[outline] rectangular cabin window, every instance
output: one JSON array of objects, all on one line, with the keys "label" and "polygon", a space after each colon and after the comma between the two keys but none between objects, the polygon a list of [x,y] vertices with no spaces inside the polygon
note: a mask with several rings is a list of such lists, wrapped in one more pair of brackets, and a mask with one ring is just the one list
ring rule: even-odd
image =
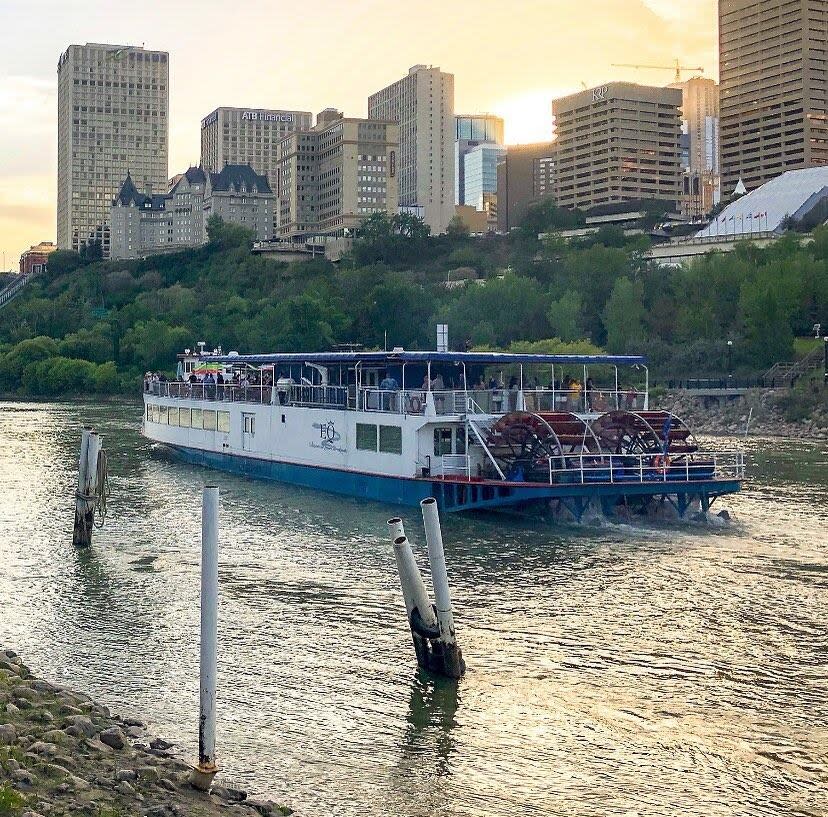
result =
[{"label": "rectangular cabin window", "polygon": [[168,421],[168,425],[173,426],[179,426],[179,411],[178,407],[169,407],[167,413]]},{"label": "rectangular cabin window", "polygon": [[154,423],[158,423],[160,418],[160,409],[158,404],[152,404],[152,420]]},{"label": "rectangular cabin window", "polygon": [[439,456],[452,453],[452,428],[434,428],[434,455]]},{"label": "rectangular cabin window", "polygon": [[192,409],[191,428],[203,429],[203,410],[194,408]]},{"label": "rectangular cabin window", "polygon": [[455,430],[455,454],[467,454],[467,439],[465,427],[460,427]]},{"label": "rectangular cabin window", "polygon": [[377,425],[356,423],[356,450],[377,451]]},{"label": "rectangular cabin window", "polygon": [[167,419],[168,407],[165,405],[159,405],[159,420],[160,424],[167,424]]},{"label": "rectangular cabin window", "polygon": [[217,411],[217,431],[224,433],[230,433],[230,413],[223,411]]},{"label": "rectangular cabin window", "polygon": [[244,413],[246,414],[242,414],[243,428],[243,432],[249,434],[255,435],[255,414],[248,414]]},{"label": "rectangular cabin window", "polygon": [[402,429],[398,426],[393,426],[379,425],[379,451],[385,453],[402,454]]},{"label": "rectangular cabin window", "polygon": [[216,411],[212,410],[203,410],[203,426],[204,430],[216,430]]},{"label": "rectangular cabin window", "polygon": [[147,403],[146,408],[146,419],[147,423],[152,421],[152,405]]},{"label": "rectangular cabin window", "polygon": [[188,428],[191,426],[191,410],[188,408],[179,408],[179,424],[181,427]]}]

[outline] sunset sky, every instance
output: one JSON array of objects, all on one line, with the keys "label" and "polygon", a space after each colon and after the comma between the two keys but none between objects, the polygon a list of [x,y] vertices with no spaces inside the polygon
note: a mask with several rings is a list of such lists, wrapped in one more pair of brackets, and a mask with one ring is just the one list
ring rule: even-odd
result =
[{"label": "sunset sky", "polygon": [[220,105],[318,111],[331,105],[350,115],[365,116],[368,94],[403,76],[414,63],[432,64],[455,74],[455,104],[457,113],[495,112],[505,117],[508,143],[548,139],[551,126],[550,101],[556,96],[614,79],[665,85],[674,79],[671,71],[612,68],[612,63],[671,64],[677,57],[687,66],[704,66],[706,76],[716,78],[716,0],[423,0],[410,4],[373,0],[322,0],[291,4],[262,0],[145,0],[124,11],[119,3],[84,0],[0,0],[0,235],[0,249],[5,255],[5,268],[16,269],[19,253],[35,242],[55,239],[56,141],[56,62],[68,44],[91,42],[139,45],[171,52],[170,176],[199,161],[199,119]]}]

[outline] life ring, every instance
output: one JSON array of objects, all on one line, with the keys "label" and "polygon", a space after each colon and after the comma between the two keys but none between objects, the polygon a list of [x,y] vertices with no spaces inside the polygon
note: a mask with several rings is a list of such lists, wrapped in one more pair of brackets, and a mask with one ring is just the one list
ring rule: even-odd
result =
[{"label": "life ring", "polygon": [[653,467],[658,471],[662,473],[666,473],[670,466],[670,460],[669,456],[665,455],[656,455],[653,460]]},{"label": "life ring", "polygon": [[409,398],[409,411],[413,414],[420,414],[422,410],[422,401],[418,396],[414,395]]}]

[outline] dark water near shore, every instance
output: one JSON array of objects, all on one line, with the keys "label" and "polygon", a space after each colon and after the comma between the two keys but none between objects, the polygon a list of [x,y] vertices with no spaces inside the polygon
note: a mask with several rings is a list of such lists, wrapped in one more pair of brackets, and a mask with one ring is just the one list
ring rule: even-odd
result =
[{"label": "dark water near shore", "polygon": [[[745,493],[724,503],[736,520],[728,529],[552,526],[490,515],[443,520],[458,632],[470,671],[458,688],[421,679],[415,669],[384,520],[396,509],[219,474],[222,489],[219,744],[222,778],[291,805],[302,815],[742,815],[828,815],[828,451],[796,441],[749,440],[751,481]],[[200,487],[218,475],[157,457],[138,433],[139,406],[0,404],[0,644],[17,649],[37,673],[90,693],[116,711],[146,718],[155,732],[196,750]],[[89,422],[103,432],[112,467],[110,518],[86,554],[71,547],[72,508],[79,428]],[[414,510],[404,513],[416,543],[423,541]]]}]

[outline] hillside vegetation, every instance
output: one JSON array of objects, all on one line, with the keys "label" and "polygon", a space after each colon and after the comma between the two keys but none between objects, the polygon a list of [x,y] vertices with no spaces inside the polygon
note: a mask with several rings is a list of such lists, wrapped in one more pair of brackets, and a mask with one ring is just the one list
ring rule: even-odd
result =
[{"label": "hillside vegetation", "polygon": [[[174,371],[176,353],[200,340],[238,351],[327,350],[335,343],[356,342],[375,348],[433,349],[436,322],[448,322],[453,348],[588,349],[648,354],[656,376],[720,374],[725,371],[727,340],[732,340],[735,370],[755,372],[794,355],[794,336],[807,334],[815,322],[828,323],[828,228],[818,227],[809,245],[792,233],[764,251],[746,243],[729,255],[709,255],[686,269],[664,270],[643,259],[647,239],[626,240],[621,232],[607,228],[595,236],[569,245],[555,236],[554,229],[570,224],[573,217],[547,202],[530,212],[525,226],[507,237],[470,238],[457,224],[445,236],[431,237],[421,221],[407,216],[371,217],[351,256],[336,266],[320,259],[288,264],[249,253],[250,235],[242,229],[211,220],[208,245],[195,250],[134,261],[104,261],[67,252],[52,254],[48,273],[34,280],[16,300],[0,311],[0,392],[27,395],[134,392],[144,370]],[[445,282],[476,277],[450,289]]]}]

